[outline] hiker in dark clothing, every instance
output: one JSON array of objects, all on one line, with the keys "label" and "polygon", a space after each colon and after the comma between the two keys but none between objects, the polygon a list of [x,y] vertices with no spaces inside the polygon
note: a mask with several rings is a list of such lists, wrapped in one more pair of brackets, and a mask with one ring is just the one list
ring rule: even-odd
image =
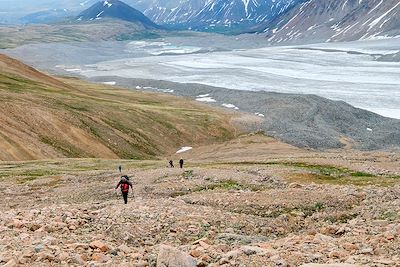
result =
[{"label": "hiker in dark clothing", "polygon": [[182,158],[179,160],[180,168],[183,168],[184,160]]},{"label": "hiker in dark clothing", "polygon": [[119,172],[122,172],[122,166],[121,165],[117,168],[119,168]]},{"label": "hiker in dark clothing", "polygon": [[118,187],[121,187],[121,190],[125,205],[126,204],[127,204],[128,199],[129,187],[131,187],[133,189],[132,183],[129,181],[129,177],[127,176],[122,176],[121,179],[117,185],[115,189],[118,189]]},{"label": "hiker in dark clothing", "polygon": [[174,165],[172,160],[170,160],[169,163],[170,167],[173,168],[174,168]]}]

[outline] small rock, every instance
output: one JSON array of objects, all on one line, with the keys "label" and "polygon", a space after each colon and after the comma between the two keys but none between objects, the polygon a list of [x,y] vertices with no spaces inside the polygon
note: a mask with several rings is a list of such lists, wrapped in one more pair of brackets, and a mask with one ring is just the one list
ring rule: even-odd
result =
[{"label": "small rock", "polygon": [[303,186],[301,184],[295,183],[290,183],[288,187],[291,188],[302,188]]},{"label": "small rock", "polygon": [[329,236],[318,233],[317,233],[314,238],[314,241],[323,242],[330,242],[335,238],[333,238]]},{"label": "small rock", "polygon": [[161,245],[157,259],[157,267],[196,267],[197,263],[195,259],[191,256],[173,247],[165,245]]},{"label": "small rock", "polygon": [[201,258],[201,260],[205,262],[209,262],[211,259],[212,258],[208,255],[203,255]]},{"label": "small rock", "polygon": [[197,249],[194,249],[190,251],[190,255],[196,258],[197,258],[201,256],[201,251]]},{"label": "small rock", "polygon": [[340,258],[340,253],[337,251],[333,251],[329,253],[329,257],[332,258]]},{"label": "small rock", "polygon": [[363,254],[373,254],[373,248],[369,247],[365,248],[364,248],[360,250],[360,253]]},{"label": "small rock", "polygon": [[139,253],[133,253],[129,255],[131,256],[130,257],[133,259],[139,259],[143,257],[141,256],[144,256]]},{"label": "small rock", "polygon": [[377,260],[374,260],[374,263],[377,263],[385,265],[394,266],[395,266],[395,262],[391,260],[387,259],[381,259]]},{"label": "small rock", "polygon": [[86,243],[75,243],[71,245],[74,249],[74,250],[77,249],[83,249],[85,250],[89,248],[89,245]]},{"label": "small rock", "polygon": [[35,245],[34,249],[36,253],[37,253],[41,252],[44,248],[44,245],[42,243],[38,243],[40,244]]},{"label": "small rock", "polygon": [[199,239],[193,242],[192,244],[194,245],[198,244],[204,248],[206,249],[210,246],[211,242],[206,238],[201,238],[203,239]]},{"label": "small rock", "polygon": [[61,252],[58,256],[59,260],[62,261],[66,261],[68,259],[69,255],[69,254],[65,252]]},{"label": "small rock", "polygon": [[147,267],[149,264],[147,261],[141,260],[134,266],[141,267]]},{"label": "small rock", "polygon": [[17,264],[16,260],[12,259],[10,260],[4,265],[1,266],[3,267],[13,267],[17,266]]},{"label": "small rock", "polygon": [[103,252],[105,252],[109,250],[108,246],[104,243],[101,241],[97,240],[92,242],[88,245],[93,249],[97,249],[96,248]]},{"label": "small rock", "polygon": [[200,241],[199,244],[199,245],[205,249],[208,249],[210,246],[210,244],[204,241]]},{"label": "small rock", "polygon": [[131,250],[127,245],[123,244],[124,245],[120,245],[118,248],[119,250],[126,254],[130,254],[132,252],[132,248]]},{"label": "small rock", "polygon": [[220,264],[218,265],[224,266],[222,265],[229,264],[229,260],[226,258],[221,258],[218,263]]},{"label": "small rock", "polygon": [[29,238],[30,235],[26,233],[21,233],[19,236],[19,237],[21,240],[25,240],[25,239]]},{"label": "small rock", "polygon": [[82,257],[81,255],[77,254],[73,255],[71,258],[71,262],[77,264],[81,266],[85,265],[85,261]]},{"label": "small rock", "polygon": [[228,260],[237,258],[238,257],[242,254],[244,253],[244,251],[239,249],[235,250],[233,250],[227,253],[226,253],[224,257],[228,259]]},{"label": "small rock", "polygon": [[[34,251],[31,249],[27,249],[22,252],[22,257],[25,258],[32,258],[34,254]],[[1,259],[0,261],[1,263]]]},{"label": "small rock", "polygon": [[254,246],[243,246],[239,249],[241,250],[247,255],[256,255],[254,254],[261,255],[265,253],[265,252],[262,248]]},{"label": "small rock", "polygon": [[40,229],[41,227],[41,225],[37,224],[33,224],[28,228],[32,231],[36,231]]},{"label": "small rock", "polygon": [[46,260],[50,261],[54,261],[55,259],[54,255],[51,252],[47,251],[43,251],[39,253],[38,254],[38,262],[39,260],[41,262]]},{"label": "small rock", "polygon": [[344,248],[348,251],[353,251],[358,249],[358,246],[354,244],[350,243],[344,243],[343,245],[343,249]]},{"label": "small rock", "polygon": [[47,236],[43,239],[43,243],[46,245],[56,245],[57,243],[57,239],[51,236]]},{"label": "small rock", "polygon": [[228,245],[224,244],[219,244],[216,246],[216,250],[223,252],[228,252],[230,249]]},{"label": "small rock", "polygon": [[270,260],[276,264],[278,266],[285,267],[289,266],[288,265],[285,260],[283,260],[279,255],[275,255],[271,257],[270,256]]},{"label": "small rock", "polygon": [[19,229],[23,227],[24,227],[24,223],[21,221],[17,219],[15,219],[14,221],[13,219],[12,225],[13,227]]},{"label": "small rock", "polygon": [[388,232],[384,234],[384,235],[387,240],[394,240],[395,238],[395,237],[392,233]]},{"label": "small rock", "polygon": [[107,255],[105,255],[101,253],[94,253],[92,256],[92,260],[100,263],[106,263],[111,260],[111,257]]}]

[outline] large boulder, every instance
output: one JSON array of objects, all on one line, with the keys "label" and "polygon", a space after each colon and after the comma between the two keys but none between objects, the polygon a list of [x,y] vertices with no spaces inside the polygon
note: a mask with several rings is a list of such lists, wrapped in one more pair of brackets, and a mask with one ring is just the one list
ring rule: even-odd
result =
[{"label": "large boulder", "polygon": [[157,259],[157,267],[196,267],[197,263],[195,259],[188,254],[181,251],[173,247],[165,245],[161,245]]}]

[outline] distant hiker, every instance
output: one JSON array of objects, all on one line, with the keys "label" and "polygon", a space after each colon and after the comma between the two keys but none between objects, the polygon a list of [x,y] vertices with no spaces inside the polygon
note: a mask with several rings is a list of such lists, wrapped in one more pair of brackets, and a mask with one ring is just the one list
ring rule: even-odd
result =
[{"label": "distant hiker", "polygon": [[172,160],[169,160],[169,164],[171,168],[174,168],[174,165]]},{"label": "distant hiker", "polygon": [[131,187],[133,189],[132,183],[129,181],[129,177],[125,175],[120,177],[122,178],[121,179],[117,185],[115,189],[118,189],[118,187],[121,187],[121,190],[125,205],[126,204],[127,204],[128,199],[129,187]]},{"label": "distant hiker", "polygon": [[119,168],[119,172],[122,172],[122,166],[121,165],[117,168]]},{"label": "distant hiker", "polygon": [[179,160],[180,168],[183,168],[184,160],[182,158]]}]

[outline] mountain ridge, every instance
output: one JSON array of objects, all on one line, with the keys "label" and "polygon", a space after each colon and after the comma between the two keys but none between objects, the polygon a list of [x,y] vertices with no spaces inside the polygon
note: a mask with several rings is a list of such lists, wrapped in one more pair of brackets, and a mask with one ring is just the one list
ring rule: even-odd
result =
[{"label": "mountain ridge", "polygon": [[82,12],[77,16],[76,20],[81,21],[88,21],[99,20],[105,18],[119,19],[122,20],[137,23],[141,23],[144,27],[149,28],[160,28],[160,26],[156,24],[138,10],[128,5],[121,1],[117,0],[104,0],[96,3],[87,9]]}]

